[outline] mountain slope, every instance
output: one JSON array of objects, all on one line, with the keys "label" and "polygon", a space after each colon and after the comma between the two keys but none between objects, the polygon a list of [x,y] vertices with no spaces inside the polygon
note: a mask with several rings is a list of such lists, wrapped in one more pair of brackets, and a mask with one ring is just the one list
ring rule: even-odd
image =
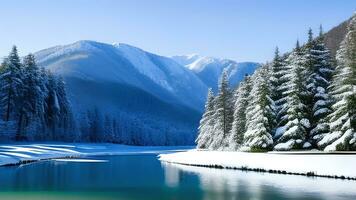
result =
[{"label": "mountain slope", "polygon": [[207,88],[193,73],[168,58],[149,53],[135,47],[124,44],[116,45],[112,45],[90,41],[80,41],[69,45],[53,47],[36,53],[36,58],[40,65],[46,66],[51,70],[61,75],[93,80],[98,81],[108,81],[124,83],[135,86],[155,95],[159,97],[163,96],[168,101],[176,101],[177,99],[183,104],[190,106],[195,109],[199,109],[203,104],[205,95]]},{"label": "mountain slope", "polygon": [[344,38],[346,34],[347,30],[347,25],[349,22],[349,20],[347,20],[335,27],[330,30],[326,33],[325,34],[324,40],[325,44],[330,50],[332,55],[335,56],[336,52],[339,48],[341,42]]},{"label": "mountain slope", "polygon": [[193,144],[197,126],[204,103],[207,88],[194,73],[168,58],[146,52],[138,48],[123,44],[117,45],[112,45],[89,41],[80,41],[69,45],[53,47],[36,53],[35,55],[39,65],[45,67],[51,71],[64,77],[73,109],[80,124],[85,123],[87,113],[95,109],[99,110],[103,118],[107,116],[118,121],[122,131],[118,142],[143,145],[162,145]]},{"label": "mountain slope", "polygon": [[226,69],[229,75],[229,80],[232,87],[234,87],[244,78],[245,74],[251,74],[258,68],[259,64],[252,62],[243,62],[239,63],[232,60],[226,59],[221,59],[210,57],[205,57],[193,54],[194,55],[180,56],[172,56],[172,59],[194,72],[207,86],[211,88],[216,92],[219,78],[223,70]]}]

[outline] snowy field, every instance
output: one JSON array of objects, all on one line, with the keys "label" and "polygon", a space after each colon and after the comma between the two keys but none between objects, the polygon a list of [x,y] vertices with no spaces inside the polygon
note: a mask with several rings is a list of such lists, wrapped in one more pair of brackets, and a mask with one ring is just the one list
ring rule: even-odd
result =
[{"label": "snowy field", "polygon": [[171,146],[131,146],[114,144],[100,143],[95,144],[91,143],[17,143],[15,144],[0,144],[0,166],[7,165],[17,164],[41,160],[52,159],[56,159],[63,160],[63,158],[74,158],[89,156],[114,155],[143,154],[156,154],[160,153],[163,154],[190,149],[193,147],[181,146],[183,147]]},{"label": "snowy field", "polygon": [[324,176],[340,176],[356,178],[356,172],[355,168],[356,164],[356,154],[349,153],[341,154],[330,154],[315,152],[299,152],[273,153],[275,152],[267,153],[257,153],[235,152],[211,151],[204,151],[191,150],[184,152],[178,152],[170,154],[163,154],[159,155],[159,159],[164,162],[187,165],[212,167],[227,168],[252,169],[277,170],[294,173],[306,174],[311,172],[317,175]]}]

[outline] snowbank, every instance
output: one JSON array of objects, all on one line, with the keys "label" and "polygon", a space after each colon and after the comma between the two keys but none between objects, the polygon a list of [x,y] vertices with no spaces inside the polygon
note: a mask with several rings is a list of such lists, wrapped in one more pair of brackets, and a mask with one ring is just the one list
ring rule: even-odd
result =
[{"label": "snowbank", "polygon": [[30,162],[41,160],[61,158],[78,157],[89,156],[112,155],[142,154],[154,154],[180,151],[183,150],[191,149],[191,147],[181,146],[183,147],[163,146],[131,146],[114,144],[100,143],[96,144],[88,143],[18,143],[16,144],[0,144],[0,166],[9,165],[13,165]]},{"label": "snowbank", "polygon": [[356,164],[356,154],[348,153],[350,154],[330,154],[315,152],[305,152],[267,153],[226,152],[220,151],[208,151],[188,150],[190,151],[159,155],[159,160],[164,162],[187,165],[223,168],[232,168],[261,171],[272,172],[280,171],[278,173],[288,174],[288,173],[301,175],[336,176],[339,178],[343,178],[347,177],[356,178],[356,172],[355,168]]}]

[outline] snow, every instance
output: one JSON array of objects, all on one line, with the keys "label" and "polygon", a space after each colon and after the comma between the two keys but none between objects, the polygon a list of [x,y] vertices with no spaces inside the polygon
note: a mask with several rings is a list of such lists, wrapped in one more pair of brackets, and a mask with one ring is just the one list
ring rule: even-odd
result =
[{"label": "snow", "polygon": [[285,132],[284,135],[285,136],[290,136],[288,135],[292,136],[296,135],[297,129],[298,131],[298,126],[294,126],[292,127]]},{"label": "snow", "polygon": [[186,66],[189,69],[196,72],[200,72],[208,65],[219,65],[220,59],[218,59],[210,57],[200,57],[192,63]]},{"label": "snow", "polygon": [[303,148],[309,148],[313,145],[311,143],[307,142],[306,141],[303,145]]},{"label": "snow", "polygon": [[328,144],[333,141],[334,141],[342,136],[343,133],[340,131],[336,131],[329,134],[326,134],[320,142],[318,142],[318,146],[322,146],[326,144]]},{"label": "snow", "polygon": [[283,153],[278,152],[260,153],[234,152],[189,150],[189,151],[167,154],[160,154],[158,159],[164,162],[187,165],[208,166],[218,165],[224,168],[246,168],[255,169],[278,170],[295,173],[304,173],[313,172],[319,175],[326,175],[352,177],[356,177],[356,171],[353,169],[356,164],[356,155],[352,154],[340,155],[332,154],[328,154],[316,151],[296,152],[291,151]]},{"label": "snow", "polygon": [[244,79],[245,74],[253,74],[255,70],[259,67],[259,63],[249,62],[237,62],[233,60],[206,56],[202,56],[195,54],[190,55],[171,56],[171,58],[181,65],[185,66],[188,69],[195,73],[209,88],[213,88],[214,93],[217,91],[218,80],[224,69],[228,70],[228,74],[230,85],[234,87],[237,86],[240,81]]},{"label": "snow", "polygon": [[316,116],[330,112],[330,109],[326,108],[321,108],[323,109],[320,109],[315,112],[314,111],[314,116]]},{"label": "snow", "polygon": [[285,132],[287,128],[287,126],[280,126],[282,127],[278,127],[275,132],[275,137],[277,138],[283,135],[284,131]]},{"label": "snow", "polygon": [[[120,43],[114,45],[91,41],[83,40],[68,45],[58,46],[37,52],[35,55],[38,65],[50,70],[55,73],[63,76],[64,78],[71,77],[98,82],[123,83],[139,88],[156,96],[164,98],[161,89],[175,97],[182,103],[198,109],[203,105],[207,89],[206,85],[190,70],[179,64],[172,59],[167,57],[157,55],[127,44]],[[160,87],[152,88],[153,83]],[[187,101],[189,96],[192,101]]]},{"label": "snow", "polygon": [[345,123],[345,122],[348,118],[348,113],[345,114],[337,119],[337,120],[331,122],[330,124],[330,128],[333,129],[334,129],[338,126]]},{"label": "snow", "polygon": [[18,143],[14,144],[0,144],[0,166],[14,164],[18,164],[22,162],[52,159],[59,162],[69,161],[74,162],[105,162],[105,160],[81,159],[67,159],[74,156],[76,158],[84,156],[120,155],[145,154],[152,154],[172,152],[190,149],[192,147],[184,146],[132,146],[103,143],[96,143],[98,144],[90,143]]},{"label": "snow", "polygon": [[300,120],[300,123],[306,128],[310,128],[310,123],[308,119],[303,118],[303,119]]},{"label": "snow", "polygon": [[[159,85],[170,91],[173,91],[173,89],[169,84],[167,81],[168,78],[162,69],[161,69],[154,63],[151,60],[146,52],[138,48],[125,44],[120,43],[117,47],[117,48],[124,56],[126,58],[132,63],[139,72],[145,75],[155,82]],[[176,69],[174,70],[178,70],[180,69]]]},{"label": "snow", "polygon": [[273,148],[276,150],[282,151],[286,150],[290,150],[294,145],[295,144],[295,140],[290,140],[284,143],[279,143]]},{"label": "snow", "polygon": [[183,66],[189,65],[190,64],[194,62],[201,57],[201,56],[196,53],[192,53],[194,54],[183,55],[169,56],[179,64]]},{"label": "snow", "polygon": [[[192,71],[174,61],[173,59],[148,52],[136,47],[125,44],[108,44],[92,41],[80,41],[75,43],[51,48],[37,52],[35,56],[39,66],[48,69],[56,75],[60,75],[66,82],[65,86],[76,123],[76,127],[81,130],[73,133],[74,137],[80,137],[80,131],[89,127],[88,122],[92,119],[88,119],[88,113],[97,110],[101,119],[111,118],[107,121],[114,121],[120,124],[120,131],[123,135],[114,138],[114,142],[122,142],[127,144],[148,145],[185,145],[194,143],[197,121],[200,116],[204,103],[208,88]],[[93,91],[96,91],[96,95],[93,99]]]},{"label": "snow", "polygon": [[345,142],[347,138],[355,138],[355,134],[352,131],[352,129],[348,129],[343,135],[334,142],[326,147],[325,147],[324,151],[335,151],[337,146],[337,145],[341,144]]}]

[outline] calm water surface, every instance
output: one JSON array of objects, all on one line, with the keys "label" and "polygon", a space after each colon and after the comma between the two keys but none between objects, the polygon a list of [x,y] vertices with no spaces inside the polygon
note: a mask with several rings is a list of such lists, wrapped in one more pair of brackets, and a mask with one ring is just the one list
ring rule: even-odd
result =
[{"label": "calm water surface", "polygon": [[0,200],[30,200],[34,199],[45,200],[119,200],[123,199],[134,200],[163,200],[167,199],[172,200],[180,199],[187,200],[194,199],[215,200],[226,199],[230,200],[237,199],[269,199],[273,200],[284,199],[314,199],[318,200],[329,199],[356,199],[356,181],[348,181],[320,178],[310,178],[298,176],[274,175],[273,174],[214,169],[165,164],[160,163],[154,155],[143,155],[112,156],[102,157],[92,157],[86,159],[96,159],[103,160],[107,162],[77,162],[55,161],[45,161],[17,167],[0,167]]}]

